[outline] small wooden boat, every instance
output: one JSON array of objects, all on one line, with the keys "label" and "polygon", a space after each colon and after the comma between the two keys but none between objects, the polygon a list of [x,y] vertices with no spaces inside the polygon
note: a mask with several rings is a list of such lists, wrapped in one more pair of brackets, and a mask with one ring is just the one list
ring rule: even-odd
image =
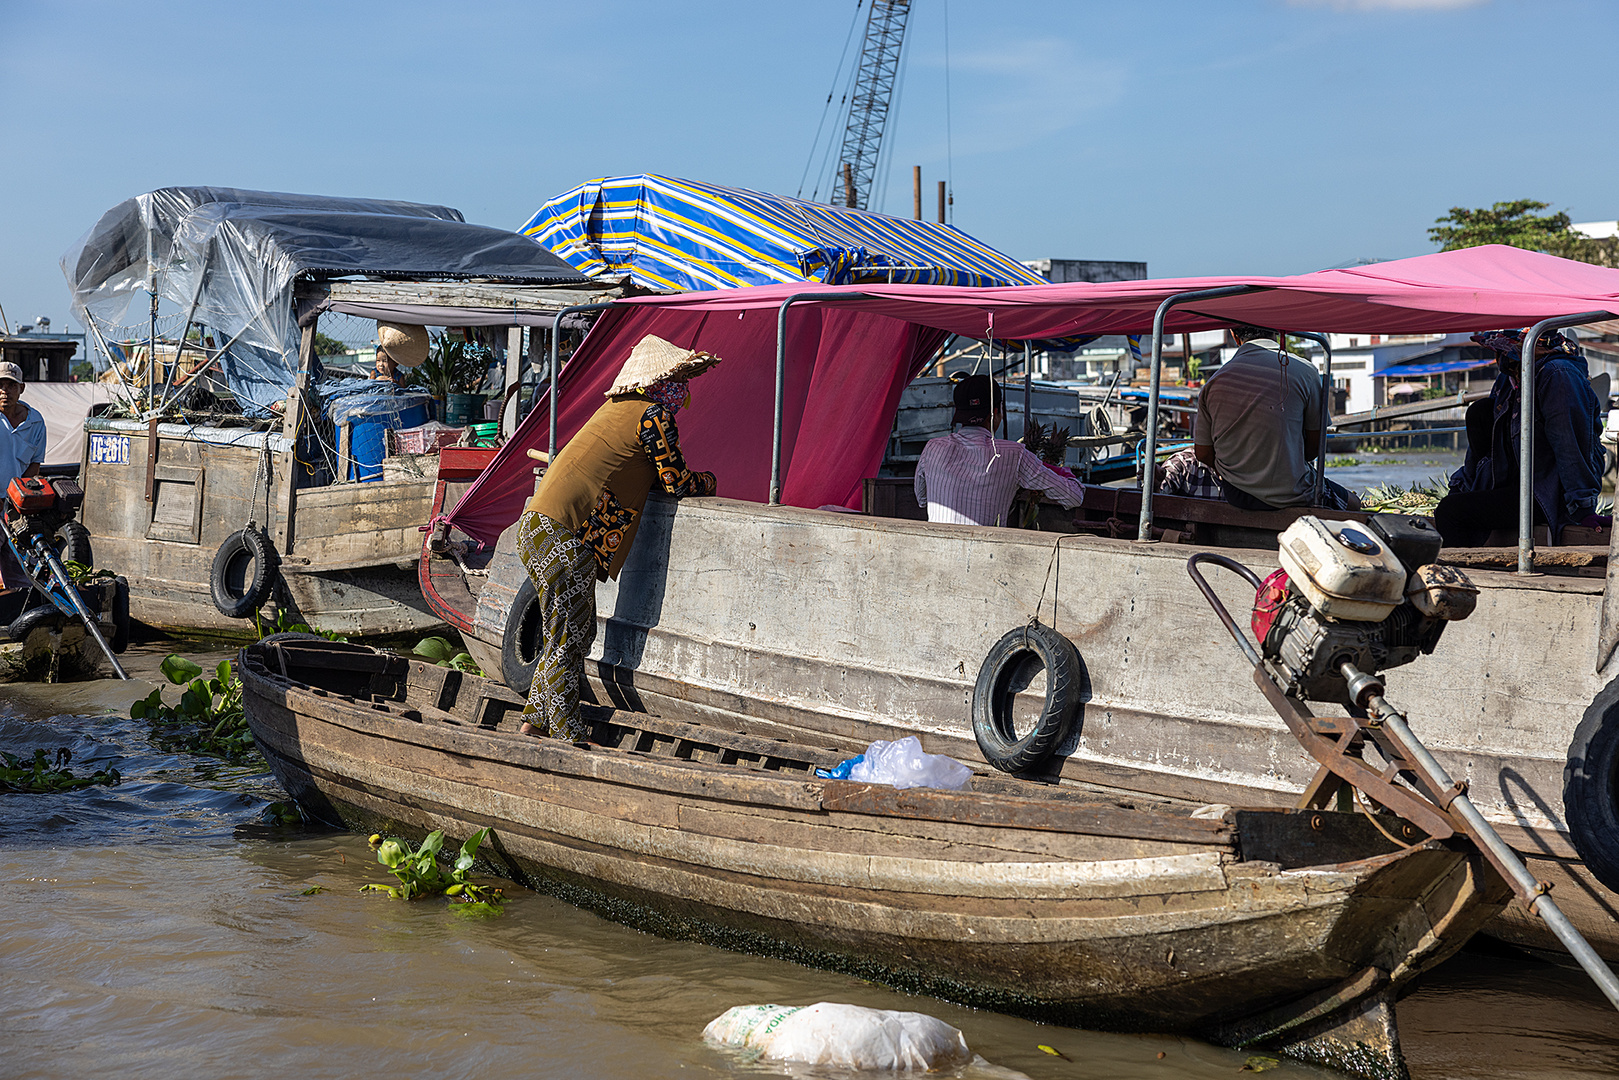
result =
[{"label": "small wooden boat", "polygon": [[809,735],[621,685],[612,696],[648,711],[587,706],[591,739],[577,744],[518,735],[521,698],[493,681],[361,646],[280,634],[245,649],[240,664],[249,726],[279,779],[310,816],[336,826],[417,837],[436,828],[459,838],[491,825],[490,857],[501,874],[640,929],[858,974],[894,986],[1052,1021],[1111,1029],[1191,1032],[1229,1045],[1260,1046],[1369,1077],[1404,1077],[1392,1003],[1410,979],[1449,956],[1508,900],[1506,887],[1469,846],[1435,842],[1404,844],[1398,817],[1312,811],[1215,808],[996,775],[975,775],[971,792],[910,789],[816,777],[815,772],[865,748],[859,733]]}]

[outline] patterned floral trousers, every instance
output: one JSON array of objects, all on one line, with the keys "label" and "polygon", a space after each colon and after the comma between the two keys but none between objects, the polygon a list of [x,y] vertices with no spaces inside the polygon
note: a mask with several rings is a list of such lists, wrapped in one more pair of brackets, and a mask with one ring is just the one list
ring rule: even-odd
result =
[{"label": "patterned floral trousers", "polygon": [[590,549],[560,523],[540,513],[528,511],[518,521],[517,551],[536,588],[540,610],[539,657],[523,717],[553,737],[577,741],[585,739],[588,731],[581,714],[580,691],[586,657],[596,634],[596,561]]}]

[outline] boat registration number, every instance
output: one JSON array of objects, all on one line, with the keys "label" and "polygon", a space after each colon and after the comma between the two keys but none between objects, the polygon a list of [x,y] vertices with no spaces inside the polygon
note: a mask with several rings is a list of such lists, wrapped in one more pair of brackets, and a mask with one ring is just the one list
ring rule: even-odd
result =
[{"label": "boat registration number", "polygon": [[129,436],[97,433],[90,433],[89,459],[90,463],[111,464],[128,464],[129,458],[130,440]]}]

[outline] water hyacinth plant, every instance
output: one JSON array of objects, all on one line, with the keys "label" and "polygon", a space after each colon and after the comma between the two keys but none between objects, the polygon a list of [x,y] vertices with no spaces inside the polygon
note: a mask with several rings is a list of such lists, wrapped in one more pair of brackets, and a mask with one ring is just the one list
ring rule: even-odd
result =
[{"label": "water hyacinth plant", "polygon": [[121,776],[116,768],[100,769],[86,777],[74,777],[67,767],[73,757],[68,747],[60,747],[51,756],[42,748],[35,749],[32,759],[21,758],[8,752],[0,752],[0,793],[54,794],[96,785],[115,786],[121,782]]},{"label": "water hyacinth plant", "polygon": [[409,900],[440,895],[449,897],[460,914],[499,914],[505,898],[500,888],[475,884],[469,879],[478,848],[491,832],[486,826],[472,834],[462,846],[451,869],[446,870],[437,860],[445,838],[442,830],[434,830],[416,850],[402,840],[374,835],[369,838],[370,845],[376,850],[378,862],[387,868],[400,883],[396,886],[369,884],[361,887],[361,892],[385,892],[392,898]]},{"label": "water hyacinth plant", "polygon": [[203,667],[177,654],[169,654],[159,668],[172,684],[185,687],[179,702],[172,706],[163,702],[161,690],[155,690],[145,699],[135,702],[131,709],[132,718],[152,721],[159,739],[185,751],[236,760],[255,752],[255,745],[246,723],[242,700],[242,686],[229,660],[220,660],[213,677],[203,678]]}]

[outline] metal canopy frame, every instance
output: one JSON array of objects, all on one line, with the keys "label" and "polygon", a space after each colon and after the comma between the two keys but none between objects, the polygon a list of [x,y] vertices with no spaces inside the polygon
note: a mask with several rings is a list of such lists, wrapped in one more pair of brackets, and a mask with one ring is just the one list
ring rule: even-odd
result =
[{"label": "metal canopy frame", "polygon": [[563,319],[569,314],[602,310],[614,306],[612,301],[568,306],[560,309],[556,313],[553,325],[549,353],[549,426],[548,459],[554,459],[557,451],[558,397],[557,386],[559,347]]},{"label": "metal canopy frame", "polygon": [[778,310],[771,475],[768,502],[771,506],[780,506],[781,484],[781,463],[783,435],[786,362],[786,344],[785,333],[788,308],[796,303],[810,301],[830,301],[844,299],[868,299],[867,294],[855,292],[808,291],[791,295],[784,299]]},{"label": "metal canopy frame", "polygon": [[1547,330],[1558,329],[1619,317],[1609,311],[1589,311],[1578,314],[1545,319],[1535,324],[1525,333],[1520,363],[1519,528],[1517,574],[1533,575],[1534,544],[1533,527],[1533,462],[1535,423],[1535,350],[1539,337]]},{"label": "metal canopy frame", "polygon": [[1143,471],[1141,482],[1142,497],[1138,525],[1138,542],[1150,542],[1154,486],[1152,479],[1155,468],[1160,391],[1164,324],[1168,310],[1188,302],[1236,296],[1266,290],[1264,286],[1236,285],[1180,293],[1167,297],[1158,307],[1154,315],[1148,405],[1147,429],[1142,451]]}]

